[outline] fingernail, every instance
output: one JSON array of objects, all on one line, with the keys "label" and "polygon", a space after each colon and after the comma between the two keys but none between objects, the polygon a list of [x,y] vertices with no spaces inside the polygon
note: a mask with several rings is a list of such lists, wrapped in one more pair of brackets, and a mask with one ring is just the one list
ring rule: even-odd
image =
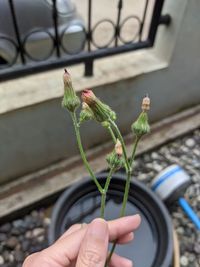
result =
[{"label": "fingernail", "polygon": [[107,224],[105,220],[101,219],[98,218],[98,219],[93,220],[90,224],[88,228],[88,234],[99,238],[100,239],[104,239],[105,241],[105,239],[108,235],[108,228]]},{"label": "fingernail", "polygon": [[132,261],[128,259],[124,259],[123,266],[126,267],[132,267],[133,265]]},{"label": "fingernail", "polygon": [[139,225],[141,221],[141,216],[139,214],[135,214],[137,215],[134,215],[136,220],[138,220]]}]

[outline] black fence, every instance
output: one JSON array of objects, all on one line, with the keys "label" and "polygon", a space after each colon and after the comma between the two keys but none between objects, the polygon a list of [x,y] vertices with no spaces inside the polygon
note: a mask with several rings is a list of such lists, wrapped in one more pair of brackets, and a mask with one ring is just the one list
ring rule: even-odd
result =
[{"label": "black fence", "polygon": [[[61,1],[51,0],[26,0],[22,1],[14,0],[0,0],[0,80],[4,80],[59,67],[81,63],[85,63],[85,75],[89,76],[93,75],[93,60],[139,49],[153,47],[158,27],[161,24],[169,25],[171,19],[169,15],[161,15],[164,0],[154,0],[153,4],[148,0],[144,0],[142,15],[132,14],[122,19],[123,6],[125,1],[121,0],[117,1],[115,22],[110,18],[103,18],[92,25],[93,15],[94,1],[88,0],[87,5],[87,22],[81,18],[71,2],[66,0]],[[109,27],[109,38],[102,37],[103,42],[98,43],[96,39],[97,31],[103,25],[107,25],[104,32],[108,33]],[[133,25],[131,38],[124,38],[123,32],[126,24],[132,22]],[[147,15],[150,3],[151,5],[151,15],[147,22]]]}]

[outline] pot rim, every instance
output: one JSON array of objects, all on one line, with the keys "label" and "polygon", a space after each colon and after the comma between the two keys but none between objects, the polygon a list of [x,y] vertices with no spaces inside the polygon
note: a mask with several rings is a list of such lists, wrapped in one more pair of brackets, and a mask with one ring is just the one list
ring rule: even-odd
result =
[{"label": "pot rim", "polygon": [[[131,182],[132,187],[136,186],[138,187],[148,195],[157,206],[157,208],[161,211],[163,219],[164,219],[167,231],[166,234],[168,238],[168,243],[166,249],[165,257],[163,257],[162,265],[160,267],[164,266],[162,267],[170,266],[172,260],[173,248],[173,243],[172,224],[170,216],[165,206],[159,197],[144,184],[136,179],[132,179]],[[59,198],[54,206],[51,218],[51,222],[48,233],[48,238],[49,244],[52,244],[55,240],[55,236],[52,236],[52,233],[55,232],[57,221],[58,217],[59,218],[62,207],[65,203],[67,198],[75,192],[77,192],[79,188],[83,187],[87,184],[91,184],[90,183],[95,185],[93,181],[90,177],[87,177],[83,180],[78,182],[65,190]],[[123,181],[127,180],[125,175],[120,173],[117,173],[113,175],[112,180],[114,179],[119,181]],[[104,180],[108,173],[106,172],[101,172],[103,173],[98,173],[96,176],[98,180],[99,181]],[[156,225],[156,221],[154,219],[155,223]]]}]

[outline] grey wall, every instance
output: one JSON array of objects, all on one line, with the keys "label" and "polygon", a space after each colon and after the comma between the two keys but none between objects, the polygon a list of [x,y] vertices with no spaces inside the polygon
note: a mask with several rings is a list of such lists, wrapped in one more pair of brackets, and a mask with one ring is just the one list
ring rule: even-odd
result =
[{"label": "grey wall", "polygon": [[[118,123],[124,134],[130,132],[130,125],[139,111],[140,102],[142,97],[148,92],[151,97],[152,103],[152,108],[150,112],[151,121],[156,121],[176,112],[200,103],[200,27],[200,0],[190,0],[185,9],[169,67],[165,69],[142,75],[105,86],[95,88],[95,92],[101,99],[106,101],[118,114]],[[45,102],[26,108],[14,111],[0,116],[0,183],[4,182],[26,174],[77,154],[77,150],[71,121],[67,112],[60,108],[60,103],[61,99],[55,99],[50,101]],[[82,131],[85,147],[88,148],[98,145],[109,138],[104,129],[95,123],[91,122],[86,125],[84,125]],[[164,53],[171,44],[169,39],[167,39],[169,43],[165,43],[158,53]],[[173,31],[173,22],[169,30]],[[164,33],[162,28],[161,38]],[[174,13],[178,12],[174,9]]]}]

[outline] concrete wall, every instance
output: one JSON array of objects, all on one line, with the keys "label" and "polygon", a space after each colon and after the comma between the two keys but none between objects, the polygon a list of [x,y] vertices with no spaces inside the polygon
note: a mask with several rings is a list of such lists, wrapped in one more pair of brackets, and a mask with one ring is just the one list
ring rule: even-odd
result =
[{"label": "concrete wall", "polygon": [[[118,114],[118,123],[123,133],[130,133],[130,125],[138,113],[141,99],[147,92],[151,96],[152,104],[152,108],[150,114],[151,121],[156,121],[174,113],[200,103],[200,32],[199,28],[200,22],[200,0],[194,0],[187,1],[181,0],[175,2],[172,0],[168,0],[165,7],[165,12],[169,11],[172,16],[173,21],[171,27],[167,29],[161,26],[156,42],[156,47],[153,52],[157,56],[161,57],[169,63],[168,67],[163,69],[133,77],[101,86],[96,86],[94,91],[101,99],[106,101]],[[61,97],[5,113],[0,116],[0,183],[7,181],[37,170],[77,154],[77,150],[71,120],[67,112],[60,108]],[[109,138],[105,130],[94,122],[83,125],[82,134],[86,149],[100,144]]]}]

